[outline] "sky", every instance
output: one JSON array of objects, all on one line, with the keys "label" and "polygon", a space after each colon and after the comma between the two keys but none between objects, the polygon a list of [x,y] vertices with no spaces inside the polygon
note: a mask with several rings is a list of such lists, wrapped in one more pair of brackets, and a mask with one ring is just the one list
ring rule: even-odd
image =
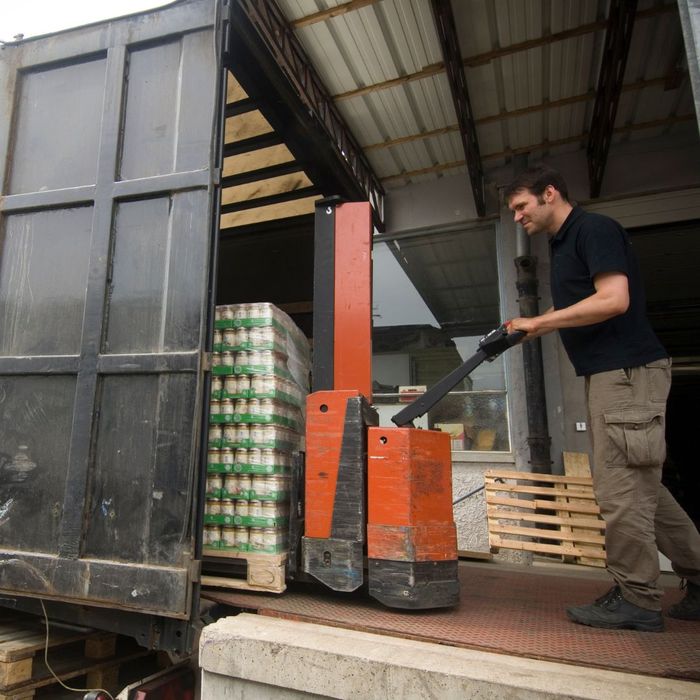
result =
[{"label": "sky", "polygon": [[169,0],[0,0],[0,41],[12,41],[17,34],[23,34],[25,38],[57,31],[135,12],[166,4]]}]

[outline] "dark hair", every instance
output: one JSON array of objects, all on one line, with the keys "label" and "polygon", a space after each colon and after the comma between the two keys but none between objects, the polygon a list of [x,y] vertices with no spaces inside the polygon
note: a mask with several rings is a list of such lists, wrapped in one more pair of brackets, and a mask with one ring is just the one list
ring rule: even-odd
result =
[{"label": "dark hair", "polygon": [[547,186],[552,186],[557,190],[565,201],[569,201],[567,184],[559,171],[547,165],[538,165],[528,168],[515,177],[513,181],[505,187],[503,192],[504,200],[507,204],[509,199],[520,190],[527,190],[532,194],[540,198]]}]

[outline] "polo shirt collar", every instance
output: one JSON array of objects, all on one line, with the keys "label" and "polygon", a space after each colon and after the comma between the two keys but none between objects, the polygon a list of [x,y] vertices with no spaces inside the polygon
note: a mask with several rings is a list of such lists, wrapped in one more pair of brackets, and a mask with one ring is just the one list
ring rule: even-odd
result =
[{"label": "polo shirt collar", "polygon": [[569,229],[571,228],[575,221],[585,214],[585,210],[576,205],[567,217],[557,233],[550,239],[550,244],[563,239]]}]

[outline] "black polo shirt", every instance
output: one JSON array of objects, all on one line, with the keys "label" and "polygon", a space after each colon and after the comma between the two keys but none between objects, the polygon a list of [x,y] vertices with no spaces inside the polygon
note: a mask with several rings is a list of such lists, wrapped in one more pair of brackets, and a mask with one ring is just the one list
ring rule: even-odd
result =
[{"label": "black polo shirt", "polygon": [[625,313],[597,324],[559,330],[561,339],[578,376],[584,376],[615,369],[635,367],[667,357],[667,353],[655,335],[646,316],[646,302],[641,276],[628,234],[621,225],[609,217],[587,212],[577,206],[572,211],[556,235],[550,238],[551,270],[551,291],[555,310],[566,308],[595,293],[593,279],[598,273],[619,272],[628,277],[630,304]]}]

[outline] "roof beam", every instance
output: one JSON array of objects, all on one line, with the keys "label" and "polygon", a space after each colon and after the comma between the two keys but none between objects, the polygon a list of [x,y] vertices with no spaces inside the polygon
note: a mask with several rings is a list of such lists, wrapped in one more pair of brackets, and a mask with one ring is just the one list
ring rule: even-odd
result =
[{"label": "roof beam", "polygon": [[447,73],[454,106],[456,112],[477,214],[481,217],[485,215],[484,180],[475,123],[469,97],[468,90],[455,23],[450,0],[432,0],[432,7]]},{"label": "roof beam", "polygon": [[587,149],[590,193],[591,198],[597,198],[600,194],[603,177],[613,131],[636,14],[637,0],[611,0],[608,23],[605,38],[595,104],[593,111]]},{"label": "roof beam", "polygon": [[365,155],[341,115],[313,65],[274,0],[237,0],[229,4],[229,25],[233,34],[228,46],[229,52],[224,58],[247,94],[259,103],[261,111],[276,132],[280,134],[290,150],[312,181],[324,190],[323,195],[337,194],[346,198],[368,200],[371,206],[375,225],[382,231],[384,224],[384,190]]},{"label": "roof beam", "polygon": [[[473,67],[483,65],[494,59],[580,36],[605,29],[608,25],[608,20],[601,20],[570,29],[529,40],[465,58],[463,62],[465,67]],[[410,82],[440,74],[446,70],[443,63],[432,64],[417,72],[335,95],[334,99],[343,100],[394,87]],[[636,18],[641,19],[655,16],[676,10],[675,3],[657,6],[638,12]]]},{"label": "roof beam", "polygon": [[[596,91],[590,90],[588,92],[515,110],[510,110],[474,120],[477,126],[510,119],[541,111],[553,109],[591,100],[596,97]],[[364,146],[365,152],[389,147],[446,134],[459,130],[457,123],[433,130],[412,134],[397,138]],[[647,80],[642,80],[622,86],[622,92],[634,91],[657,85],[667,86],[668,78],[666,76]]]},{"label": "roof beam", "polygon": [[[589,136],[589,131],[580,134],[568,137],[525,146],[519,148],[506,150],[482,155],[482,160],[489,160],[508,157],[525,153],[542,150],[572,143],[585,141]],[[689,113],[636,124],[618,127],[613,130],[615,134],[628,133],[647,129],[663,127],[694,120],[697,116],[693,113]],[[382,182],[388,182],[401,179],[408,179],[416,176],[441,172],[447,170],[465,167],[466,160],[459,160],[424,168],[417,170],[398,173],[381,178]]]},{"label": "roof beam", "polygon": [[379,0],[350,0],[350,1],[291,21],[291,26],[295,29],[301,28],[339,16],[341,16],[345,14],[379,2]]}]

